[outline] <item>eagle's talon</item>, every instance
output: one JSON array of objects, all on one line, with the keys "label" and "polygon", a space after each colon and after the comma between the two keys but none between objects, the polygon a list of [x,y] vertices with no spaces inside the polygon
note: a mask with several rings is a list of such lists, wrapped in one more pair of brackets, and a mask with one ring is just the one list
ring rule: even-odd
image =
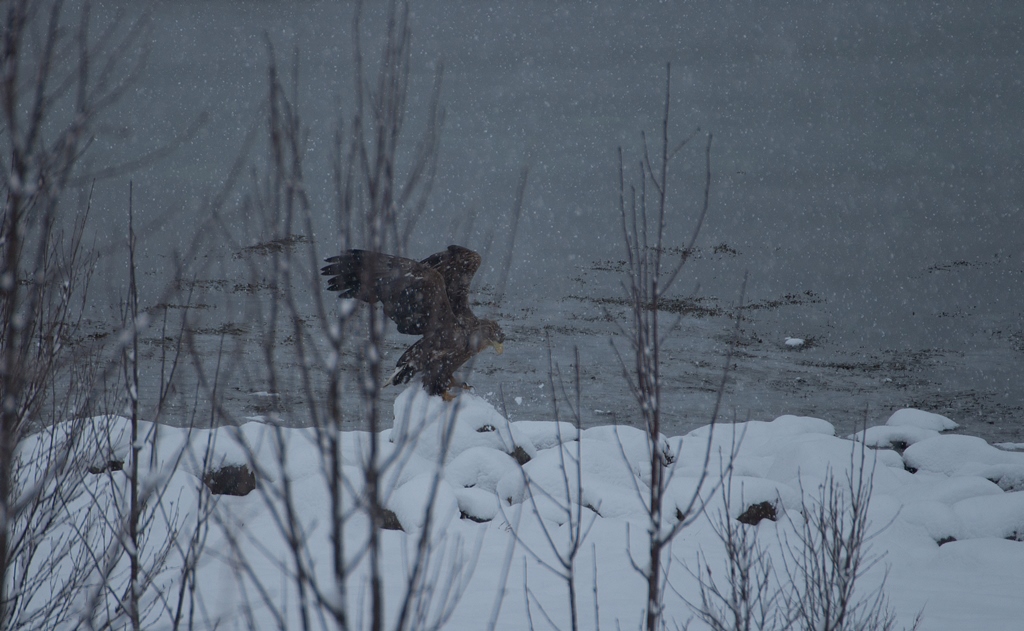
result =
[{"label": "eagle's talon", "polygon": [[459,382],[453,375],[449,381],[447,389],[456,388],[463,390],[471,390],[472,386],[465,382]]},{"label": "eagle's talon", "polygon": [[441,395],[440,395],[445,402],[452,402],[456,397],[457,396],[453,395],[446,390],[446,391],[442,392]]}]

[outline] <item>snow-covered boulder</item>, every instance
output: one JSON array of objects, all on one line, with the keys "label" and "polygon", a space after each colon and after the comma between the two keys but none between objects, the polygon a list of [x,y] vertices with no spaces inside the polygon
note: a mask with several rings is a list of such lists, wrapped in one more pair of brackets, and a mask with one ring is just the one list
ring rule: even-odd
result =
[{"label": "snow-covered boulder", "polygon": [[1024,471],[1024,453],[1002,451],[992,446],[980,438],[962,435],[940,435],[912,444],[902,455],[907,466],[911,468],[950,475],[972,475],[986,477],[991,473],[1001,472],[1005,474],[1014,469]]},{"label": "snow-covered boulder", "polygon": [[390,442],[397,444],[410,444],[415,452],[424,459],[438,462],[444,450],[444,461],[448,462],[471,447],[486,447],[510,454],[514,453],[516,444],[506,419],[489,402],[469,392],[460,393],[452,402],[445,402],[441,397],[431,396],[419,385],[409,387],[396,398],[394,406],[395,415],[393,428],[389,437]]},{"label": "snow-covered boulder", "polygon": [[516,421],[511,424],[514,438],[524,437],[529,438],[536,449],[547,449],[561,443],[573,441],[578,439],[579,433],[575,426],[566,422],[544,421]]},{"label": "snow-covered boulder", "polygon": [[899,427],[913,427],[941,432],[956,429],[959,425],[945,416],[912,408],[905,408],[895,411],[886,422],[886,426]]},{"label": "snow-covered boulder", "polygon": [[445,468],[445,478],[456,488],[476,488],[494,493],[499,480],[507,474],[518,474],[519,465],[512,457],[498,450],[484,447],[471,447],[461,453],[450,461]]},{"label": "snow-covered boulder", "polygon": [[444,531],[455,520],[460,516],[459,502],[454,489],[443,479],[435,479],[434,475],[422,474],[413,478],[394,491],[386,500],[385,505],[395,513],[405,533],[417,532],[423,529],[431,497],[433,497],[433,508],[431,516],[433,533],[438,534]]},{"label": "snow-covered boulder", "polygon": [[865,443],[868,447],[887,449],[894,449],[900,452],[904,451],[908,446],[929,438],[939,435],[939,431],[910,425],[898,426],[890,426],[886,425],[867,428],[849,436],[850,439]]}]

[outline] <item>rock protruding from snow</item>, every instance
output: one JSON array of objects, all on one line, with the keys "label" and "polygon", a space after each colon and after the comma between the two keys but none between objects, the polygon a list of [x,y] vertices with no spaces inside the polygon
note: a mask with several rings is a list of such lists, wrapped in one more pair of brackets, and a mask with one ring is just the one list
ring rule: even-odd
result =
[{"label": "rock protruding from snow", "polygon": [[253,471],[245,464],[229,465],[209,470],[203,477],[203,482],[213,495],[221,495],[244,496],[257,488],[256,476]]},{"label": "rock protruding from snow", "polygon": [[749,525],[755,526],[765,519],[776,521],[778,517],[775,505],[767,501],[763,501],[751,505],[739,515],[736,519],[742,523]]}]

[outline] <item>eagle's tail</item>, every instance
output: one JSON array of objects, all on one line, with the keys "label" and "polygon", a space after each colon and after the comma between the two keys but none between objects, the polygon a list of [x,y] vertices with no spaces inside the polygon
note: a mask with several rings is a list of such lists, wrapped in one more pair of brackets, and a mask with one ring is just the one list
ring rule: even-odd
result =
[{"label": "eagle's tail", "polygon": [[383,387],[391,385],[398,385],[406,383],[412,378],[416,371],[414,367],[409,364],[398,363],[393,374],[384,382]]}]

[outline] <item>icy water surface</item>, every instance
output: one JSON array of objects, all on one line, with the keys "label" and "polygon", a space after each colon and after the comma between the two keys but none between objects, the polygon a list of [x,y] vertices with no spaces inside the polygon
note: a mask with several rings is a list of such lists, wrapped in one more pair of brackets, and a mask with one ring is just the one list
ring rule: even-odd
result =
[{"label": "icy water surface", "polygon": [[[663,430],[670,435],[682,434],[709,421],[721,388],[727,356],[732,352],[718,420],[770,420],[782,414],[814,416],[833,422],[840,436],[855,432],[864,421],[877,425],[900,407],[915,407],[944,414],[961,424],[964,432],[996,442],[1024,442],[1021,420],[1024,410],[1012,380],[1024,352],[1022,337],[999,329],[974,329],[961,347],[876,348],[854,347],[831,325],[835,312],[846,306],[830,304],[819,292],[809,289],[743,305],[736,335],[736,301],[691,294],[665,299],[660,315],[663,337],[662,354]],[[571,421],[575,403],[576,349],[579,353],[581,420],[584,425],[615,423],[638,425],[640,417],[622,373],[632,370],[631,350],[619,327],[628,323],[629,313],[619,285],[622,262],[602,260],[575,267],[574,291],[554,300],[528,300],[508,296],[505,305],[495,306],[486,287],[476,312],[499,319],[507,335],[503,356],[486,351],[463,377],[512,420],[553,419],[557,400],[560,418]],[[195,357],[185,357],[178,389],[183,396],[173,397],[164,418],[174,425],[192,417],[196,384],[203,378],[203,399],[213,383],[223,412],[235,422],[271,416],[290,426],[311,423],[297,344],[290,324],[279,324],[269,347],[265,317],[271,312],[269,288],[225,279],[196,281],[187,328]],[[159,360],[177,341],[177,332],[150,331],[143,339],[144,399],[155,400]],[[415,337],[399,335],[392,330],[384,347],[386,373]],[[315,346],[300,349],[308,356],[326,351],[320,322],[308,314],[300,317]],[[348,428],[361,427],[353,372],[346,379]],[[315,363],[309,373],[313,398],[325,396],[327,385],[323,366]],[[400,388],[384,389],[382,421],[389,426],[391,405]],[[153,315],[169,312],[173,330],[184,305],[163,305]],[[722,247],[703,256],[707,259],[736,256]],[[273,382],[267,369],[267,348],[273,348]],[[338,309],[332,295],[327,303],[333,317]],[[802,338],[801,346],[787,345],[787,338]],[[201,414],[196,420],[201,426],[210,422]]]},{"label": "icy water surface", "polygon": [[[509,243],[509,216],[521,167],[530,166],[530,177],[503,304],[495,310],[510,337],[504,357],[481,356],[472,382],[482,394],[504,392],[508,414],[515,418],[550,418],[546,340],[562,373],[569,373],[574,345],[581,349],[585,424],[635,420],[604,310],[621,319],[615,148],[623,146],[629,172],[640,158],[640,129],[656,135],[661,117],[666,62],[673,62],[672,135],[680,139],[698,128],[714,133],[711,210],[694,260],[662,322],[681,317],[665,351],[665,413],[674,434],[706,421],[720,375],[743,274],[750,272],[740,343],[730,374],[724,414],[765,419],[785,412],[826,418],[848,432],[866,414],[873,422],[908,404],[943,413],[989,439],[1021,440],[1024,280],[1024,152],[1023,3],[948,2],[586,2],[438,0],[413,4],[413,53],[408,134],[415,138],[438,61],[444,62],[445,123],[437,183],[409,252],[421,258],[455,241],[487,253],[478,285],[496,287]],[[283,60],[299,49],[300,112],[307,127],[305,182],[316,212],[312,234],[294,235],[294,243],[315,244],[321,257],[334,253],[337,241],[329,169],[334,127],[351,105],[349,4],[333,2],[156,2],[149,69],[97,139],[90,160],[117,162],[167,142],[202,116],[206,122],[194,138],[156,167],[133,173],[135,209],[146,228],[140,253],[144,303],[180,306],[183,297],[165,298],[174,251],[185,251],[251,136],[248,160],[261,163],[268,35]],[[278,337],[281,381],[273,394],[260,376],[259,312],[250,303],[265,299],[268,256],[257,247],[275,237],[240,210],[248,179],[228,191],[219,230],[190,261],[199,370],[211,376],[222,347],[234,351],[233,380],[218,387],[232,413],[244,416],[278,408],[303,423],[286,331]],[[679,245],[689,236],[704,180],[700,137],[673,163],[668,239]],[[128,177],[98,184],[91,215],[101,244],[121,242]],[[124,252],[113,246],[105,263],[112,277],[123,278]],[[808,340],[799,350],[784,345],[786,336]],[[393,340],[389,364],[409,340]],[[308,305],[310,288],[302,287],[297,298]],[[124,293],[111,288],[110,305]]]}]

